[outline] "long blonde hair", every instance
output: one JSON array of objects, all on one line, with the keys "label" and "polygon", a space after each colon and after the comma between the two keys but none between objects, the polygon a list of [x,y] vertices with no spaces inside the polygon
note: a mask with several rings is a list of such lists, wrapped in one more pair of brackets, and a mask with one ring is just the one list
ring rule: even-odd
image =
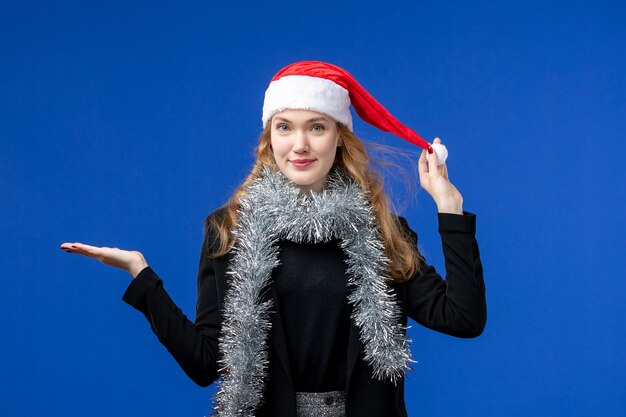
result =
[{"label": "long blonde hair", "polygon": [[[368,155],[362,141],[343,124],[337,122],[337,129],[343,146],[338,147],[334,164],[346,170],[351,178],[367,190],[379,227],[381,237],[385,244],[385,254],[390,260],[390,266],[389,275],[397,282],[405,282],[417,273],[421,273],[425,265],[424,260],[410,237],[405,232],[397,217],[391,213],[388,198],[383,188],[383,180],[378,173],[371,169]],[[222,208],[223,216],[212,216],[210,220],[211,224],[218,232],[219,246],[212,256],[216,257],[223,256],[231,250],[235,242],[235,238],[231,231],[236,225],[239,199],[245,194],[248,186],[252,181],[260,176],[263,166],[269,166],[278,169],[271,147],[271,122],[266,127],[260,135],[255,153],[256,160],[250,173]]]}]

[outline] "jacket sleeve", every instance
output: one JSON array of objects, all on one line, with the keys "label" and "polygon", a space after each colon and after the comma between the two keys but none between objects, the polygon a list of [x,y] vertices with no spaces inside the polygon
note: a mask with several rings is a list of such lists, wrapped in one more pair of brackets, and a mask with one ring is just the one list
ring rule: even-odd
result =
[{"label": "jacket sleeve", "polygon": [[208,257],[210,242],[213,242],[214,233],[206,226],[199,264],[197,282],[196,323],[189,320],[171,299],[163,287],[163,282],[149,266],[143,269],[132,281],[123,295],[122,300],[143,313],[149,322],[152,330],[188,376],[199,385],[205,387],[213,383],[218,377],[218,339],[220,328],[218,297],[212,258]]},{"label": "jacket sleeve", "polygon": [[[441,235],[446,274],[445,281],[439,273],[422,258],[423,272],[414,276],[404,284],[406,297],[404,302],[407,315],[423,326],[453,336],[467,338],[476,337],[482,334],[486,324],[487,314],[484,279],[478,244],[475,237],[476,229],[476,214],[464,211],[463,215],[448,213],[438,213],[439,226],[438,230]],[[400,217],[400,221],[417,246],[418,236],[408,225],[405,219]]]}]

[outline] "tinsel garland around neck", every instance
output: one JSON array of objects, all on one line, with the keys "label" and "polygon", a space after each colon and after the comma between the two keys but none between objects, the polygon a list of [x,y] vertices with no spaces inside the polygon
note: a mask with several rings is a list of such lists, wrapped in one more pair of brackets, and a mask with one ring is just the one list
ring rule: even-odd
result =
[{"label": "tinsel garland around neck", "polygon": [[237,225],[233,231],[236,241],[228,268],[229,288],[225,297],[220,345],[222,380],[216,398],[216,410],[218,416],[253,416],[262,399],[268,364],[268,336],[271,325],[270,315],[272,300],[264,300],[263,295],[271,281],[272,271],[279,264],[278,241],[284,239],[300,243],[318,243],[337,238],[347,257],[348,285],[352,288],[347,300],[354,306],[351,318],[359,329],[359,335],[364,347],[364,359],[372,368],[374,377],[380,380],[387,379],[394,383],[411,367],[409,341],[405,335],[406,328],[401,324],[399,307],[387,283],[389,259],[385,255],[373,210],[360,186],[341,170],[333,169],[327,179],[326,187],[319,193],[300,193],[299,187],[278,171],[265,167],[261,177],[251,183],[245,196],[240,198]]}]

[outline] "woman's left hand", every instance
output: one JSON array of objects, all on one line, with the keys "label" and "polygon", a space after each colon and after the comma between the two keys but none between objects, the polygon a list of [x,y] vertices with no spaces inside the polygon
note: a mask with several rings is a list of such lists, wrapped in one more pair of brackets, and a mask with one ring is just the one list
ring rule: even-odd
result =
[{"label": "woman's left hand", "polygon": [[[462,205],[463,200],[462,196],[455,186],[449,181],[446,163],[437,166],[437,156],[435,153],[429,154],[427,150],[423,149],[418,163],[418,167],[420,179],[420,185],[431,195],[435,202],[440,213],[446,213],[463,214]],[[440,138],[435,138],[433,143],[441,143]]]}]

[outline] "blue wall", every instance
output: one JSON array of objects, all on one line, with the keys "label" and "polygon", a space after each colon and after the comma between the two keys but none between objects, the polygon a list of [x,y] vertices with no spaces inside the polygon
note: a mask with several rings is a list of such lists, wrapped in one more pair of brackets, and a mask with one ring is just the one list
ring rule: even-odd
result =
[{"label": "blue wall", "polygon": [[[0,16],[0,120],[1,261],[0,318],[4,333],[0,347],[0,407],[7,416],[205,416],[214,388],[200,388],[188,379],[151,331],[145,318],[120,300],[131,278],[127,273],[58,249],[60,242],[70,241],[140,250],[163,279],[168,292],[191,319],[195,316],[196,274],[205,216],[224,201],[248,171],[260,125],[263,94],[273,73],[290,62],[307,59],[324,60],[346,68],[397,117],[429,140],[439,135],[450,151],[448,166],[451,181],[464,195],[464,209],[475,213],[488,293],[489,322],[482,337],[464,341],[412,326],[414,357],[419,361],[406,386],[407,405],[411,416],[623,416],[626,412],[625,278],[623,273],[624,187],[623,153],[626,130],[626,15],[620,2],[397,2],[382,4],[320,2],[232,2],[216,6],[208,2],[46,2],[4,2]],[[417,232],[427,260],[444,274],[435,204],[422,189],[403,213]],[[410,145],[357,119],[354,130],[363,138],[414,150]]]}]

